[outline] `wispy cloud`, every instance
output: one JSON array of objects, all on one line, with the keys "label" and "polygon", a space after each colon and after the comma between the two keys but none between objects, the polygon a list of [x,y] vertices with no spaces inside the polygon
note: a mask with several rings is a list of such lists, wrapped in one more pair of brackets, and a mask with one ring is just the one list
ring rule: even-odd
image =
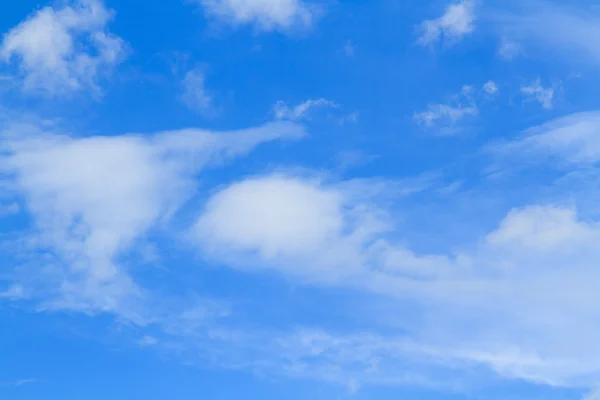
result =
[{"label": "wispy cloud", "polygon": [[[276,376],[306,377],[353,386],[365,383],[430,385],[436,388],[450,383],[436,376],[451,377],[462,371],[493,371],[502,376],[558,385],[594,385],[600,368],[600,354],[595,345],[600,329],[596,303],[597,293],[600,222],[585,217],[573,206],[558,203],[530,204],[510,209],[494,226],[472,244],[446,252],[418,252],[405,243],[389,207],[389,182],[328,180],[315,176],[276,173],[243,178],[216,189],[202,206],[188,238],[207,260],[247,272],[271,270],[290,280],[323,288],[343,287],[355,290],[358,296],[386,298],[395,305],[416,304],[435,324],[420,320],[407,335],[382,335],[367,329],[357,332],[332,332],[322,329],[299,328],[295,331],[259,332],[224,323],[205,323],[229,315],[226,307],[205,301],[198,308],[166,313],[135,343],[166,349],[171,345],[226,368],[244,368]],[[85,280],[74,280],[67,270],[65,291],[72,309],[88,312],[102,310],[139,323],[140,309],[114,291],[115,277],[130,277],[111,257],[132,246],[131,241],[180,202],[163,196],[186,192],[186,178],[216,155],[243,154],[262,141],[297,136],[299,128],[292,123],[227,134],[194,131],[177,131],[144,136],[76,139],[47,133],[12,140],[5,165],[12,166],[29,210],[55,252]],[[552,144],[544,148],[571,162],[572,154],[556,142],[558,137],[578,137],[587,119],[590,133],[595,130],[595,118],[578,115],[550,126],[531,130],[537,142]],[[109,164],[121,172],[109,176],[118,193],[95,190],[95,186],[106,181],[101,169],[93,166]],[[572,325],[581,327],[577,342],[572,340]],[[85,160],[72,169],[74,153]],[[95,154],[84,152],[90,140]],[[563,290],[566,283],[578,291]],[[76,307],[83,299],[88,307]],[[577,141],[580,151],[588,146]],[[149,293],[134,285],[143,296]],[[106,246],[117,241],[119,248]],[[577,150],[573,162],[581,159]]]},{"label": "wispy cloud", "polygon": [[0,386],[11,387],[19,387],[30,384],[41,382],[37,379],[19,379],[21,380],[10,381],[0,382]]},{"label": "wispy cloud", "polygon": [[596,390],[592,392],[591,392],[584,396],[583,400],[599,400],[600,398],[600,390]]},{"label": "wispy cloud", "polygon": [[452,96],[451,101],[447,103],[439,103],[429,104],[427,110],[418,112],[413,115],[414,120],[427,128],[439,128],[441,134],[453,134],[460,130],[457,126],[460,121],[469,117],[476,117],[479,113],[479,109],[478,104],[483,100],[488,100],[493,98],[499,91],[498,87],[494,81],[489,80],[478,89],[473,85],[464,85],[459,93]]},{"label": "wispy cloud", "polygon": [[277,31],[288,32],[298,29],[306,29],[310,27],[317,16],[319,9],[314,5],[301,0],[247,0],[243,1],[231,0],[195,0],[204,10],[206,15],[224,23],[235,26],[246,25],[251,25],[260,31]]},{"label": "wispy cloud", "polygon": [[426,46],[434,45],[443,39],[446,44],[452,44],[458,41],[463,37],[473,32],[475,19],[475,0],[462,0],[462,1],[449,5],[445,10],[444,14],[436,19],[424,21],[421,25],[421,35],[418,40],[419,44]]},{"label": "wispy cloud", "polygon": [[199,112],[205,114],[209,112],[213,109],[213,101],[212,97],[208,92],[205,86],[205,72],[198,68],[187,71],[181,83],[182,91],[181,98],[185,105],[186,105],[191,109]]},{"label": "wispy cloud", "polygon": [[[509,7],[509,11],[490,8],[489,13],[490,22],[497,25],[501,38],[501,44],[499,54],[509,59],[524,51],[535,50],[539,55],[539,50],[543,50],[555,55],[559,52],[563,57],[553,58],[553,61],[570,62],[579,62],[583,60],[589,62],[600,63],[600,46],[597,40],[589,40],[600,37],[600,14],[594,7],[573,2],[565,3],[549,1],[529,1],[527,2],[517,2],[515,7]],[[565,29],[555,29],[559,26]]]},{"label": "wispy cloud", "polygon": [[[367,379],[383,379],[399,363],[405,366],[410,354],[418,354],[420,361],[450,369],[458,363],[489,368],[504,376],[562,385],[585,379],[599,367],[595,353],[582,359],[580,351],[594,342],[564,343],[570,334],[568,326],[582,326],[589,316],[596,315],[596,308],[584,305],[589,296],[596,296],[594,286],[584,282],[593,272],[594,259],[598,254],[595,244],[600,238],[598,223],[581,220],[575,209],[553,205],[535,205],[512,210],[473,250],[452,255],[418,254],[385,238],[392,227],[386,222],[385,213],[374,204],[356,202],[355,194],[316,182],[305,181],[292,177],[273,176],[236,183],[216,194],[209,202],[195,229],[195,233],[204,251],[228,265],[247,270],[273,269],[290,278],[319,285],[342,285],[403,299],[408,298],[426,303],[429,316],[473,308],[461,317],[477,323],[466,332],[458,322],[446,321],[444,343],[429,342],[427,329],[408,340],[379,339],[383,355],[377,351],[363,353],[366,365],[372,359],[383,360],[378,373]],[[344,360],[335,371],[342,376],[349,377],[356,360]],[[346,349],[363,346],[338,337],[331,342]],[[578,293],[558,291],[566,279],[578,288]],[[600,324],[586,324],[589,341],[600,331]],[[530,341],[519,335],[523,332],[536,332],[536,341]],[[554,322],[568,317],[569,323],[559,330]],[[316,351],[321,355],[327,351],[319,340]],[[542,309],[547,318],[534,318]],[[290,371],[304,376],[306,369]],[[493,327],[494,336],[489,337],[487,327]],[[490,317],[502,313],[502,318]],[[553,295],[541,296],[542,291]]]},{"label": "wispy cloud", "polygon": [[520,137],[512,141],[488,147],[491,151],[505,158],[509,158],[511,163],[518,161],[538,164],[542,160],[551,161],[556,167],[564,167],[565,163],[572,165],[590,166],[600,162],[600,139],[597,134],[600,129],[600,113],[596,112],[574,114],[551,121],[533,129],[529,129]]},{"label": "wispy cloud", "polygon": [[279,101],[274,105],[273,110],[276,119],[297,120],[309,118],[311,112],[317,109],[330,108],[339,108],[339,104],[324,98],[320,98],[315,100],[310,99],[293,107],[291,107],[283,101]]},{"label": "wispy cloud", "polygon": [[478,113],[478,109],[474,104],[466,105],[456,105],[456,106],[445,104],[430,104],[426,111],[419,112],[414,115],[416,121],[428,127],[433,127],[437,122],[444,121],[454,124],[460,120],[467,116],[476,116]]},{"label": "wispy cloud", "polygon": [[11,285],[8,289],[1,291],[0,292],[0,299],[17,300],[23,299],[25,296],[24,290],[23,286],[22,286],[18,284],[13,284],[15,285]]},{"label": "wispy cloud", "polygon": [[138,342],[138,344],[142,347],[154,346],[158,344],[160,340],[153,336],[145,335],[147,336],[143,336]]},{"label": "wispy cloud", "polygon": [[501,43],[498,49],[498,55],[507,60],[511,60],[513,59],[522,52],[521,46],[517,43],[515,41],[511,41],[506,39],[502,39]]},{"label": "wispy cloud", "polygon": [[356,50],[354,44],[350,41],[348,41],[344,44],[343,49],[344,53],[346,56],[351,58],[355,56],[356,54]]},{"label": "wispy cloud", "polygon": [[[452,372],[456,368],[488,369],[508,378],[518,378],[544,384],[594,386],[600,366],[597,350],[590,352],[600,331],[600,324],[591,322],[599,311],[590,300],[598,297],[595,282],[598,275],[595,261],[600,254],[596,244],[600,237],[600,220],[583,216],[575,206],[556,199],[512,208],[490,230],[471,245],[447,253],[431,254],[417,252],[397,240],[396,229],[379,195],[364,197],[365,187],[295,176],[274,174],[235,182],[219,191],[209,200],[194,229],[198,244],[205,254],[223,264],[248,271],[269,269],[278,272],[289,279],[324,287],[335,285],[357,288],[366,293],[389,296],[402,305],[406,300],[420,303],[429,317],[439,316],[434,326],[422,325],[408,337],[385,337],[375,334],[348,335],[319,332],[301,340],[311,348],[297,353],[300,361],[286,367],[288,374],[302,376],[316,370],[333,380],[347,382],[353,377],[359,382],[391,379],[402,368],[418,374],[420,369],[409,361],[416,358],[430,368],[424,377],[431,377],[431,368]],[[506,156],[529,155],[531,146],[541,153],[552,154],[569,162],[589,162],[595,159],[591,137],[597,126],[594,115],[581,114],[531,130],[525,140],[516,139]],[[335,372],[323,369],[332,362],[319,363],[322,357],[310,358],[304,354],[338,356]],[[570,341],[572,325],[582,329],[577,342]],[[369,363],[377,364],[376,372],[366,373]],[[341,357],[350,354],[360,355],[361,361]],[[566,282],[578,291],[560,290]],[[437,334],[442,324],[443,339]],[[470,321],[467,330],[461,321]],[[353,368],[360,362],[360,372]]]},{"label": "wispy cloud", "polygon": [[530,84],[521,86],[521,93],[526,96],[535,98],[545,109],[551,109],[553,106],[554,88],[550,87],[546,88],[542,86],[540,77],[538,78]]},{"label": "wispy cloud", "polygon": [[483,85],[482,90],[486,93],[490,95],[492,95],[497,94],[499,90],[498,87],[495,82],[490,80]]}]

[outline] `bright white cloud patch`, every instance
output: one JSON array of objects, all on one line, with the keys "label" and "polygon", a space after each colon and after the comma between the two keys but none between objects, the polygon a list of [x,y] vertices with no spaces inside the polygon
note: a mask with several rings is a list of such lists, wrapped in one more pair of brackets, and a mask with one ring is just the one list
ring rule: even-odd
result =
[{"label": "bright white cloud patch", "polygon": [[525,85],[521,87],[521,93],[526,96],[535,98],[545,109],[551,109],[553,105],[554,92],[554,88],[547,88],[543,87],[541,83],[541,79],[538,78],[529,85]]},{"label": "bright white cloud patch", "polygon": [[342,210],[341,197],[338,192],[322,189],[309,182],[279,177],[269,177],[244,181],[229,187],[214,196],[208,204],[205,213],[198,223],[196,228],[201,238],[221,243],[225,246],[242,251],[258,249],[261,256],[267,259],[282,255],[301,256],[306,253],[312,253],[325,249],[331,240],[340,234],[344,224]]},{"label": "bright white cloud patch", "polygon": [[195,226],[193,234],[206,252],[217,257],[224,257],[239,267],[280,268],[292,275],[307,276],[318,281],[334,279],[355,273],[361,262],[360,249],[372,234],[385,228],[374,210],[360,206],[352,196],[348,197],[342,188],[323,185],[316,181],[275,175],[266,177],[250,179],[231,185],[211,198]]},{"label": "bright white cloud patch", "polygon": [[294,107],[289,107],[288,104],[282,101],[278,101],[273,108],[276,119],[299,120],[299,119],[308,118],[311,111],[324,108],[339,108],[339,104],[324,98],[320,98],[315,100],[308,100]]},{"label": "bright white cloud patch", "polygon": [[98,92],[98,78],[122,59],[125,49],[123,40],[107,31],[106,27],[113,15],[112,11],[106,9],[100,0],[79,0],[60,8],[44,7],[14,28],[5,34],[0,51],[0,57],[7,63],[14,63],[23,79],[24,90],[40,90],[53,95],[67,94],[77,90],[88,89]]},{"label": "bright white cloud patch", "polygon": [[449,5],[442,16],[436,19],[424,21],[421,25],[422,34],[419,39],[419,43],[426,46],[433,45],[442,40],[450,44],[473,32],[475,19],[475,0],[462,0],[462,1]]},{"label": "bright white cloud patch", "polygon": [[290,123],[280,123],[243,131],[217,134],[195,129],[166,132],[146,136],[134,135],[76,138],[40,131],[33,127],[18,126],[4,132],[0,168],[12,178],[16,189],[26,200],[26,209],[34,218],[36,229],[32,234],[34,250],[50,252],[54,258],[44,262],[47,273],[53,270],[54,288],[46,307],[76,309],[89,312],[107,311],[135,321],[139,319],[135,305],[143,296],[143,292],[120,266],[117,259],[126,250],[130,250],[143,235],[169,217],[186,200],[193,194],[195,185],[194,175],[216,157],[219,161],[246,153],[260,143],[281,138],[295,138],[302,135],[302,129]]},{"label": "bright white cloud patch", "polygon": [[306,28],[311,25],[315,17],[315,11],[314,6],[308,4],[301,0],[197,0],[204,9],[206,14],[225,23],[236,26],[241,25],[252,25],[262,31],[282,31],[286,32],[296,28]]}]

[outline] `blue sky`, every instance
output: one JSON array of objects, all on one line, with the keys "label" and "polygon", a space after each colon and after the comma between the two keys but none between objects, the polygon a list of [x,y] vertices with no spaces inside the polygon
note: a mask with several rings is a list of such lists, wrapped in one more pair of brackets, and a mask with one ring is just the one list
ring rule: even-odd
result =
[{"label": "blue sky", "polygon": [[0,399],[45,399],[303,399],[536,399],[595,400],[600,398],[600,294],[600,207],[600,102],[598,98],[600,53],[600,9],[591,1],[434,0],[430,1],[242,0],[121,1],[83,0],[46,2],[24,0],[1,6],[0,63]]}]

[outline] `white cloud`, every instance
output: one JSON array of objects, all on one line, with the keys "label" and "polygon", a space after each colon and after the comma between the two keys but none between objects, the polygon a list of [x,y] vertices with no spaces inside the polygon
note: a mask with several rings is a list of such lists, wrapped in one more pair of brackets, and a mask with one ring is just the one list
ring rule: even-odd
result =
[{"label": "white cloud", "polygon": [[[245,268],[279,268],[287,274],[305,276],[317,282],[362,276],[367,265],[372,262],[377,264],[378,270],[411,275],[431,273],[431,267],[447,261],[444,257],[419,257],[406,248],[394,246],[380,236],[390,229],[385,212],[369,200],[383,189],[372,182],[347,181],[336,184],[286,175],[271,175],[266,177],[252,178],[232,184],[211,197],[194,227],[193,236],[207,254],[220,258],[224,258],[235,265]],[[383,184],[388,189],[393,185]]]},{"label": "white cloud", "polygon": [[224,257],[243,268],[284,268],[290,274],[306,275],[302,265],[309,269],[309,274],[325,280],[354,273],[362,255],[357,254],[355,246],[375,232],[385,228],[372,211],[361,207],[345,196],[343,188],[323,185],[320,181],[274,175],[260,178],[252,178],[229,186],[211,198],[195,226],[193,236],[206,252],[216,257]]},{"label": "white cloud", "polygon": [[[208,204],[204,215],[196,226],[197,234],[205,240],[220,242],[238,251],[258,250],[261,257],[268,259],[279,256],[297,256],[322,250],[329,245],[330,239],[340,234],[343,227],[340,195],[334,191],[322,190],[310,183],[277,177],[270,177],[244,181],[233,185],[215,195]],[[268,199],[263,193],[269,193]]]},{"label": "white cloud", "polygon": [[[288,366],[290,375],[305,376],[316,370],[337,381],[358,377],[367,381],[385,381],[401,370],[412,372],[411,357],[418,357],[420,363],[443,369],[488,368],[505,377],[525,379],[546,384],[590,387],[600,379],[600,351],[595,344],[600,331],[597,283],[600,277],[596,261],[600,255],[600,223],[582,218],[575,208],[557,204],[534,205],[511,210],[497,227],[472,246],[449,254],[419,254],[389,238],[394,236],[390,220],[377,197],[363,196],[366,190],[341,183],[327,183],[290,176],[274,175],[235,183],[214,195],[198,220],[201,234],[195,236],[206,253],[233,267],[249,269],[274,269],[292,278],[300,277],[307,283],[344,285],[395,298],[399,307],[406,299],[425,308],[421,311],[436,323],[431,326],[424,322],[413,326],[410,338],[388,338],[372,336],[351,339],[347,336],[326,337],[325,344],[318,340],[308,353],[321,356],[310,361],[299,355],[301,361]],[[366,352],[359,353],[364,366],[376,359],[380,360],[379,370],[371,375],[353,370],[358,360],[345,358],[342,354],[355,354],[360,347]],[[336,373],[326,368],[335,353]],[[572,326],[577,326],[577,340],[573,340]],[[331,221],[320,226],[315,225],[316,220]],[[339,348],[330,355],[328,346]]]},{"label": "white cloud", "polygon": [[498,55],[507,60],[511,60],[515,58],[522,51],[521,46],[513,41],[508,41],[510,40],[503,39],[498,50]]},{"label": "white cloud", "polygon": [[[391,228],[387,220],[387,213],[370,201],[384,190],[392,190],[393,183],[387,182],[380,184],[369,181],[352,181],[328,184],[319,180],[281,175],[270,175],[234,183],[214,195],[208,202],[193,230],[193,236],[207,254],[213,257],[226,259],[232,265],[242,268],[270,268],[280,270],[287,274],[304,278],[315,283],[365,278],[365,267],[371,263],[378,265],[374,268],[394,274],[425,275],[431,274],[433,266],[440,262],[449,262],[443,257],[419,257],[406,248],[395,246],[381,238]],[[402,193],[393,188],[395,199]]]},{"label": "white cloud", "polygon": [[583,400],[600,400],[600,390],[596,390],[596,391],[591,392],[585,396],[584,396]]},{"label": "white cloud", "polygon": [[[243,179],[221,188],[209,198],[192,229],[193,238],[207,257],[235,268],[276,270],[289,278],[326,286],[338,285],[354,288],[357,296],[385,296],[393,301],[393,314],[408,303],[423,319],[403,313],[402,318],[415,318],[408,336],[386,336],[368,333],[338,334],[306,329],[296,334],[253,337],[251,332],[220,331],[210,331],[210,340],[198,346],[218,346],[219,363],[230,368],[242,366],[276,375],[307,377],[351,385],[364,383],[438,385],[435,371],[464,373],[465,369],[491,369],[502,376],[558,385],[593,387],[600,377],[600,351],[595,344],[600,331],[598,300],[600,223],[573,206],[555,203],[518,207],[508,212],[492,230],[473,245],[438,254],[418,254],[402,241],[403,233],[390,217],[382,191],[391,185],[370,180],[339,182],[281,174]],[[287,123],[225,135],[193,130],[169,132],[144,136],[132,135],[75,139],[50,133],[33,133],[21,128],[6,133],[0,169],[13,171],[16,183],[27,200],[27,208],[40,227],[38,238],[70,267],[61,277],[71,285],[60,287],[63,303],[89,312],[104,308],[130,320],[136,317],[117,289],[137,289],[136,296],[146,294],[136,286],[118,286],[130,276],[110,257],[121,252],[170,215],[186,197],[194,176],[211,158],[244,153],[261,141],[299,135],[297,125]],[[172,317],[162,327],[179,342],[196,339],[204,316],[224,313],[218,306]],[[563,136],[577,136],[582,127],[592,132],[597,115],[580,114],[531,130],[530,137],[545,138],[560,127]],[[571,162],[580,162],[571,151],[554,144],[547,150]],[[157,334],[141,340],[139,345],[167,346],[169,339]],[[386,315],[378,312],[378,323],[385,323]]]},{"label": "white cloud", "polygon": [[62,95],[88,88],[99,93],[98,79],[115,65],[121,61],[124,55],[125,47],[123,40],[107,31],[106,26],[114,14],[105,8],[100,0],[78,0],[72,5],[67,5],[59,9],[47,7],[41,9],[7,33],[4,37],[0,51],[0,57],[7,63],[14,61],[23,79],[24,89],[28,91],[38,90],[54,95]]},{"label": "white cloud", "polygon": [[479,90],[475,85],[463,85],[461,89],[460,93],[453,95],[448,103],[441,103],[429,104],[426,110],[414,113],[413,117],[416,122],[428,128],[437,127],[441,127],[440,134],[454,134],[460,130],[455,126],[464,118],[477,116],[479,113],[478,103],[483,99],[490,100],[493,95],[497,94],[499,90],[495,82],[491,80],[483,84]]},{"label": "white cloud", "polygon": [[428,46],[433,45],[442,39],[447,43],[451,44],[459,40],[463,37],[473,32],[475,19],[475,0],[462,0],[462,1],[449,5],[442,16],[436,19],[424,21],[421,25],[422,34],[418,41],[422,45]]},{"label": "white cloud", "polygon": [[483,91],[488,94],[493,95],[497,93],[499,89],[498,88],[495,82],[490,80],[483,85]]},{"label": "white cloud", "polygon": [[[584,60],[600,63],[600,45],[597,40],[590,39],[600,37],[600,15],[598,11],[586,5],[579,7],[573,2],[565,3],[546,1],[515,3],[520,6],[507,13],[493,9],[493,16],[491,22],[498,23],[505,44],[502,45],[500,54],[506,54],[510,59],[520,52],[522,46],[536,50],[543,49],[555,53],[560,51],[561,57],[551,59],[555,61],[559,59],[567,62],[576,62]],[[513,40],[518,38],[518,43]]]},{"label": "white cloud", "polygon": [[600,238],[594,228],[577,220],[577,213],[574,209],[551,207],[541,207],[537,206],[511,211],[501,223],[498,230],[488,235],[486,239],[490,246],[517,249],[525,249],[535,251],[548,251],[571,247],[573,243],[583,243],[596,240]]},{"label": "white cloud", "polygon": [[541,104],[543,108],[547,109],[551,109],[553,105],[554,88],[544,88],[541,84],[541,79],[538,78],[529,85],[521,87],[521,93],[527,96],[534,97]]},{"label": "white cloud", "polygon": [[277,31],[288,32],[297,28],[304,29],[310,27],[316,16],[316,10],[314,5],[308,4],[301,0],[196,0],[204,9],[206,15],[214,18],[220,21],[234,26],[245,25],[252,25],[259,30],[264,31]]},{"label": "white cloud", "polygon": [[212,98],[205,88],[205,75],[203,71],[197,68],[191,70],[186,73],[181,83],[183,92],[181,96],[182,101],[191,109],[203,113],[205,113],[211,110],[213,106],[212,102]]},{"label": "white cloud", "polygon": [[159,340],[155,337],[147,335],[145,336],[143,336],[138,342],[139,346],[143,347],[154,346],[158,344],[159,342]]},{"label": "white cloud", "polygon": [[[281,138],[296,138],[302,135],[302,128],[291,123],[276,123],[257,128],[220,134],[194,129],[165,132],[148,135],[129,135],[76,138],[43,131],[36,127],[17,125],[3,132],[2,156],[0,160],[0,170],[9,175],[14,182],[16,194],[24,196],[26,209],[35,222],[35,230],[28,234],[34,252],[52,253],[52,258],[41,262],[46,279],[54,279],[53,283],[40,288],[47,300],[42,308],[66,308],[89,312],[106,311],[136,321],[141,319],[136,310],[145,293],[118,264],[117,258],[143,240],[145,234],[164,223],[174,211],[195,192],[194,176],[210,162],[225,160],[248,152],[260,143]],[[39,273],[29,272],[22,285],[37,284],[38,279],[26,279]]]},{"label": "white cloud", "polygon": [[549,159],[556,165],[561,166],[565,163],[584,165],[592,165],[600,161],[600,113],[596,112],[574,114],[554,120],[535,128],[527,130],[523,136],[513,141],[492,147],[492,150],[500,154],[504,157],[509,157],[513,163],[515,157],[538,163],[542,159]]},{"label": "white cloud", "polygon": [[274,105],[273,110],[276,119],[299,120],[299,119],[308,118],[311,110],[322,108],[339,108],[339,104],[324,98],[320,98],[315,100],[308,100],[291,108],[283,101],[279,101]]},{"label": "white cloud", "polygon": [[478,113],[478,109],[474,104],[468,105],[456,105],[456,106],[445,104],[430,104],[426,111],[415,113],[414,118],[416,121],[430,128],[440,121],[444,121],[451,124],[454,124],[467,116],[476,116]]}]

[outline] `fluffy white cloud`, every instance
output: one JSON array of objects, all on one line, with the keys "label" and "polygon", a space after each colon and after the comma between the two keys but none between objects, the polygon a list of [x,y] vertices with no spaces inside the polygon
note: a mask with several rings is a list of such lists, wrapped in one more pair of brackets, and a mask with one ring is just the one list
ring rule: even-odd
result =
[{"label": "fluffy white cloud", "polygon": [[14,62],[17,66],[19,73],[23,78],[24,90],[40,90],[53,95],[60,95],[83,89],[91,89],[98,93],[97,78],[122,60],[126,48],[123,40],[107,31],[106,27],[113,15],[112,11],[106,9],[100,0],[78,0],[61,8],[44,7],[8,32],[4,37],[0,50],[0,57],[7,63]]},{"label": "fluffy white cloud", "polygon": [[525,85],[521,87],[521,93],[529,97],[533,97],[541,104],[543,108],[547,109],[551,109],[553,105],[554,88],[544,88],[541,83],[541,80],[538,78],[529,85]]},{"label": "fluffy white cloud", "polygon": [[211,110],[213,106],[211,96],[205,88],[205,74],[201,69],[197,68],[188,71],[185,75],[181,83],[182,89],[181,99],[190,109],[195,110],[201,113],[205,113]]},{"label": "fluffy white cloud", "polygon": [[258,178],[253,178],[233,184],[213,196],[199,218],[193,231],[193,236],[207,253],[215,257],[223,257],[241,268],[283,268],[288,274],[307,276],[303,268],[308,268],[309,279],[329,280],[356,273],[363,257],[358,251],[373,233],[385,229],[385,224],[381,222],[375,212],[359,205],[355,200],[345,195],[343,188],[324,185],[318,181],[277,175]]},{"label": "fluffy white cloud", "polygon": [[308,4],[301,0],[196,0],[204,9],[207,15],[225,23],[236,26],[241,25],[254,25],[258,30],[265,31],[280,31],[287,32],[296,28],[305,28],[310,27],[316,15],[316,10],[314,5]]},{"label": "fluffy white cloud", "polygon": [[308,118],[310,111],[315,109],[324,108],[339,108],[339,104],[324,98],[320,98],[315,100],[310,99],[294,107],[289,108],[288,104],[282,101],[278,101],[273,108],[276,119],[299,120],[299,119]]},{"label": "fluffy white cloud", "polygon": [[462,0],[462,1],[449,5],[446,9],[443,15],[436,19],[424,21],[421,26],[422,34],[418,40],[420,44],[428,46],[433,45],[442,39],[447,43],[452,43],[473,32],[475,19],[475,0]]},{"label": "fluffy white cloud", "polygon": [[158,133],[150,135],[129,135],[76,138],[43,131],[34,126],[17,125],[4,131],[0,169],[13,180],[16,192],[26,199],[25,207],[35,222],[35,232],[29,235],[34,251],[45,251],[53,257],[44,262],[45,272],[56,280],[53,292],[48,295],[53,299],[44,307],[77,309],[88,312],[107,311],[135,320],[135,305],[145,294],[120,266],[117,259],[124,251],[129,250],[150,230],[159,226],[186,200],[194,193],[195,174],[213,160],[220,161],[246,153],[260,143],[281,138],[296,138],[303,134],[302,128],[291,123],[277,123],[258,128],[220,134],[194,129]]},{"label": "fluffy white cloud", "polygon": [[221,243],[227,247],[241,251],[258,249],[262,258],[269,259],[280,255],[301,256],[306,253],[314,253],[328,247],[331,240],[340,234],[343,227],[341,196],[334,191],[321,190],[315,185],[297,180],[292,180],[281,177],[270,177],[244,181],[229,187],[214,196],[207,205],[206,212],[198,222],[197,229],[200,237]]}]

